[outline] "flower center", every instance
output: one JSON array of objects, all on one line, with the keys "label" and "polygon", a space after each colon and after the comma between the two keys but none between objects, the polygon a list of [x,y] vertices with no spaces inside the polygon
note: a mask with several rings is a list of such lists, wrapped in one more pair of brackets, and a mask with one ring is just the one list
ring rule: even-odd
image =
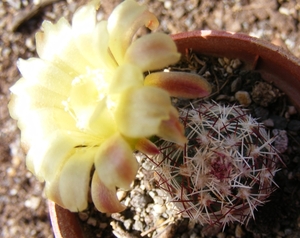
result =
[{"label": "flower center", "polygon": [[115,102],[108,93],[109,82],[106,81],[109,79],[109,72],[102,69],[87,69],[87,72],[74,78],[71,85],[70,95],[67,100],[62,102],[66,111],[73,117],[76,122],[76,126],[79,130],[84,132],[101,133],[100,127],[104,128],[104,125],[110,124],[114,123],[113,117],[113,113],[115,106]]}]

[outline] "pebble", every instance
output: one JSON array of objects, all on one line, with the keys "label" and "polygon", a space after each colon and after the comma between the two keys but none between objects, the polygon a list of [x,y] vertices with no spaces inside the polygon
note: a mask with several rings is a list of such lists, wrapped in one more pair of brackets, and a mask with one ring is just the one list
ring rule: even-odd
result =
[{"label": "pebble", "polygon": [[143,231],[143,223],[141,221],[137,220],[136,220],[133,226],[133,229],[139,231]]},{"label": "pebble", "polygon": [[251,103],[251,99],[250,94],[246,91],[238,91],[235,93],[235,97],[236,99],[241,105],[246,107],[250,105]]},{"label": "pebble", "polygon": [[300,121],[298,120],[290,120],[289,124],[288,122],[288,126],[287,128],[292,131],[296,131],[300,130]]},{"label": "pebble", "polygon": [[196,233],[192,233],[190,236],[190,238],[200,238]]},{"label": "pebble", "polygon": [[285,236],[291,235],[292,234],[292,230],[290,228],[286,228],[284,231]]},{"label": "pebble", "polygon": [[176,8],[173,12],[173,15],[175,19],[180,19],[185,13],[185,9],[184,8],[180,6],[181,7]]},{"label": "pebble", "polygon": [[289,115],[293,115],[297,114],[297,110],[296,110],[295,106],[288,106],[287,113],[288,111]]},{"label": "pebble", "polygon": [[276,138],[274,142],[274,146],[279,153],[283,153],[287,150],[288,146],[288,139],[287,132],[285,130],[273,129],[272,132],[273,135],[277,137]]},{"label": "pebble", "polygon": [[244,230],[243,232],[242,227],[238,224],[235,229],[235,237],[238,238],[242,238],[244,235]]},{"label": "pebble", "polygon": [[25,40],[25,44],[27,48],[31,51],[35,51],[35,49],[36,49],[34,40],[32,38],[28,38]]},{"label": "pebble", "polygon": [[13,196],[17,194],[18,192],[18,190],[16,189],[11,189],[9,192],[10,195]]},{"label": "pebble", "polygon": [[263,123],[266,127],[274,127],[274,123],[272,119],[269,118],[269,119],[264,120]]},{"label": "pebble", "polygon": [[91,217],[87,220],[87,224],[94,226],[98,225],[97,224],[97,220],[95,218]]},{"label": "pebble", "polygon": [[33,0],[33,2],[36,6],[37,5],[41,3],[41,0]]},{"label": "pebble", "polygon": [[18,10],[21,8],[21,1],[7,0],[6,1],[7,3],[15,9]]},{"label": "pebble", "polygon": [[226,62],[225,64],[225,59],[223,58],[218,58],[218,62],[219,62],[221,66],[225,66]]},{"label": "pebble", "polygon": [[216,237],[219,238],[225,238],[226,236],[224,232],[221,232],[217,234]]},{"label": "pebble", "polygon": [[121,201],[126,197],[127,193],[126,191],[121,190],[117,191],[117,194],[116,194],[119,201]]},{"label": "pebble", "polygon": [[163,198],[159,197],[160,196],[155,196],[154,198],[153,196],[154,204],[156,204],[163,205],[164,203],[164,202]]},{"label": "pebble", "polygon": [[81,212],[77,215],[79,215],[80,220],[85,221],[88,219],[89,215],[85,212]]},{"label": "pebble", "polygon": [[296,155],[293,159],[294,164],[295,163],[299,163],[300,161],[300,156]]},{"label": "pebble", "polygon": [[239,68],[242,64],[242,62],[238,59],[232,59],[230,62],[230,66],[234,69],[235,69]]},{"label": "pebble", "polygon": [[157,197],[155,196],[157,195],[155,191],[149,191],[149,193],[148,193],[151,198]]},{"label": "pebble", "polygon": [[172,1],[165,1],[164,4],[165,9],[171,9],[172,5]]},{"label": "pebble", "polygon": [[126,219],[123,224],[126,229],[129,230],[130,230],[133,222],[134,221],[130,219]]},{"label": "pebble", "polygon": [[233,72],[233,70],[231,66],[226,66],[226,72],[230,74],[234,73]]},{"label": "pebble", "polygon": [[280,91],[276,88],[275,88],[270,84],[266,82],[259,82],[254,85],[254,86],[251,93],[253,101],[259,105],[265,107],[269,106],[270,104],[275,102],[281,95]]},{"label": "pebble", "polygon": [[266,120],[268,118],[269,114],[269,110],[263,107],[256,107],[254,110],[256,117],[257,118],[261,120]]},{"label": "pebble", "polygon": [[16,176],[16,170],[13,168],[11,167],[6,170],[7,174],[9,177],[13,177]]},{"label": "pebble", "polygon": [[165,212],[166,211],[166,207],[164,205],[156,204],[153,206],[153,212],[157,214],[158,215],[159,215]]},{"label": "pebble", "polygon": [[24,207],[30,208],[34,210],[36,210],[39,206],[41,202],[41,198],[39,197],[35,197],[33,196],[31,197],[25,201],[24,205],[26,206]]},{"label": "pebble", "polygon": [[275,128],[283,130],[284,129],[287,127],[287,123],[288,123],[287,119],[283,117],[275,115],[274,115],[270,116],[270,119],[272,119],[274,124],[274,126]]},{"label": "pebble", "polygon": [[231,84],[231,92],[235,92],[239,90],[241,88],[242,84],[242,82],[241,77],[239,77],[235,79]]}]

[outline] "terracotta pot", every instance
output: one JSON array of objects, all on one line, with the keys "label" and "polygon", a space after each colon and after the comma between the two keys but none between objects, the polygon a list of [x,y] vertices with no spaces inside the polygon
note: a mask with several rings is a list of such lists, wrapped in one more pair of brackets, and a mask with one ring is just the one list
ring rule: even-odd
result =
[{"label": "terracotta pot", "polygon": [[[231,58],[238,58],[246,65],[246,69],[259,71],[264,79],[273,83],[286,94],[295,106],[300,110],[300,60],[288,52],[281,48],[259,39],[254,38],[244,34],[233,33],[221,31],[212,31],[204,30],[177,34],[172,36],[176,43],[179,51],[183,54],[189,49],[193,49],[194,52],[206,55]],[[56,238],[81,238],[85,237],[76,214],[68,211],[49,201],[49,210],[54,233]]]},{"label": "terracotta pot", "polygon": [[48,208],[54,234],[56,238],[83,238],[85,237],[82,229],[81,228],[78,218],[76,213],[73,213],[68,210],[64,209],[53,202],[52,201],[48,201]]}]

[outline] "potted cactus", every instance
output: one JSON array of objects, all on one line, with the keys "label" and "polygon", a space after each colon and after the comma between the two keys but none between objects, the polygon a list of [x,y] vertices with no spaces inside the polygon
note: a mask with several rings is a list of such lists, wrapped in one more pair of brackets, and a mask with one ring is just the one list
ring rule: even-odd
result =
[{"label": "potted cactus", "polygon": [[[272,145],[277,136],[272,137],[266,129],[242,107],[234,104],[229,105],[207,101],[196,101],[196,103],[190,102],[186,105],[177,105],[180,111],[180,119],[184,126],[188,141],[183,148],[173,143],[159,139],[155,142],[160,147],[160,154],[148,157],[155,165],[155,172],[159,186],[169,195],[169,201],[174,202],[183,216],[195,220],[203,225],[207,224],[224,228],[228,223],[235,222],[247,224],[250,219],[255,218],[254,211],[264,204],[277,186],[274,180],[276,172],[280,170],[278,162],[283,164],[279,155],[280,145],[275,149]],[[267,42],[241,34],[219,31],[197,31],[172,35],[180,52],[185,55],[189,49],[203,56],[238,59],[244,63],[244,67],[259,73],[265,81],[270,82],[275,85],[285,93],[299,111],[299,100],[295,97],[299,91],[300,61],[291,54]],[[248,100],[249,93],[240,100],[241,104]],[[258,102],[258,104],[264,105],[264,101]],[[256,96],[252,92],[252,99]],[[269,88],[270,93],[275,93]]]},{"label": "potted cactus", "polygon": [[[245,35],[226,32],[208,31],[198,31],[178,34],[171,37],[161,33],[152,33],[131,41],[139,26],[145,25],[150,29],[154,29],[159,24],[154,15],[131,0],[126,0],[115,9],[108,21],[97,22],[95,16],[99,1],[93,1],[75,12],[71,26],[63,17],[55,24],[44,22],[43,31],[37,34],[37,49],[39,57],[27,60],[20,60],[18,66],[23,76],[12,89],[12,99],[9,107],[12,116],[19,121],[23,142],[28,145],[27,166],[41,181],[45,181],[46,194],[50,200],[49,209],[53,227],[56,237],[85,237],[74,212],[85,210],[90,196],[98,211],[111,213],[123,211],[125,206],[118,201],[115,188],[129,189],[138,169],[138,164],[132,152],[138,150],[148,155],[164,154],[161,147],[149,139],[154,135],[183,147],[190,138],[185,135],[185,124],[180,120],[182,116],[171,102],[170,96],[190,99],[208,96],[211,91],[211,86],[206,80],[196,74],[172,72],[162,72],[161,69],[177,62],[190,48],[196,53],[205,55],[240,59],[248,70],[257,70],[266,81],[272,82],[288,96],[296,107],[300,110],[300,104],[298,99],[300,62],[290,54],[273,45]],[[273,181],[271,176],[262,186],[267,190],[258,189],[258,199],[265,201],[273,188]],[[279,157],[270,145],[266,150],[271,153],[267,167],[273,177],[277,169],[275,162]],[[257,204],[254,198],[243,211],[241,221],[254,211]],[[217,221],[225,225],[228,221],[221,221],[224,217],[219,216],[220,206],[213,211]],[[265,135],[260,142],[259,147],[266,143],[271,144],[271,139]],[[247,189],[235,192],[244,200]],[[214,168],[221,167],[216,161],[210,161]],[[222,181],[224,173],[219,171],[217,177]],[[226,170],[233,165],[223,162]],[[244,188],[250,186],[245,179]],[[257,176],[254,171],[250,176]],[[254,140],[251,135],[248,140]],[[241,202],[236,205],[242,207]],[[213,106],[207,106],[212,110]]]}]

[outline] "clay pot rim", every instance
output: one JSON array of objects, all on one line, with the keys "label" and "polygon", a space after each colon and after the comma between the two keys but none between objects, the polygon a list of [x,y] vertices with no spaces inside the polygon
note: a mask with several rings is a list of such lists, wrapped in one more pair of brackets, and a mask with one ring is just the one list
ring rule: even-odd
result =
[{"label": "clay pot rim", "polygon": [[295,105],[298,110],[300,110],[300,59],[295,56],[290,52],[282,48],[264,40],[260,39],[241,33],[237,33],[225,31],[207,30],[198,31],[185,32],[172,35],[173,40],[175,40],[179,52],[185,54],[187,47],[192,48],[197,53],[218,57],[236,58],[242,60],[246,67],[246,69],[258,71],[265,80],[272,83],[287,95],[293,105]]},{"label": "clay pot rim", "polygon": [[198,38],[200,37],[206,39],[214,38],[223,39],[225,40],[230,38],[231,39],[235,39],[239,41],[243,41],[248,43],[250,42],[254,44],[278,53],[294,63],[294,64],[299,65],[300,65],[300,58],[298,58],[290,52],[282,47],[273,44],[265,40],[254,37],[244,33],[238,33],[229,31],[217,30],[197,30],[193,31],[185,32],[178,33],[171,35],[173,40],[177,41],[182,39],[183,38]]}]

